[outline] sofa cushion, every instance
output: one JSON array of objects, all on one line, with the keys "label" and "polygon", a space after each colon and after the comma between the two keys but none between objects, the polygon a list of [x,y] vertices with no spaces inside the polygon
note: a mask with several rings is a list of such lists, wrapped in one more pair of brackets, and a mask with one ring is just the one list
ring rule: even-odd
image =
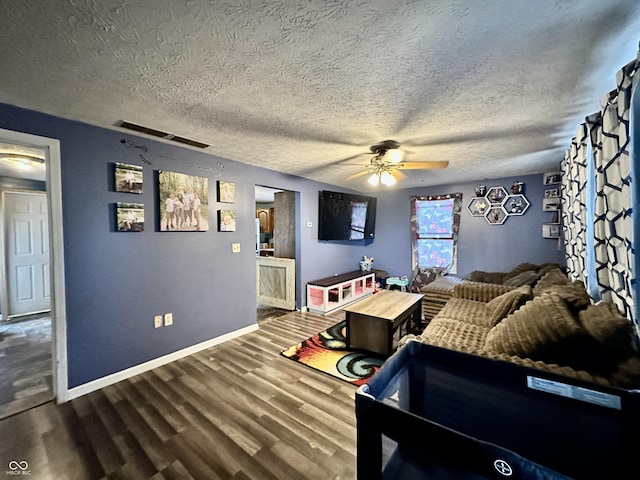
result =
[{"label": "sofa cushion", "polygon": [[544,290],[546,288],[552,285],[562,285],[570,283],[566,275],[558,268],[554,268],[546,273],[541,277],[533,288],[534,297],[540,295]]},{"label": "sofa cushion", "polygon": [[427,326],[420,336],[420,341],[444,348],[475,354],[482,352],[489,328],[462,321],[451,319],[435,317]]},{"label": "sofa cushion", "polygon": [[499,323],[505,317],[514,312],[528,301],[532,299],[532,288],[528,285],[524,285],[501,295],[488,302],[486,305],[487,309],[487,316],[488,322],[487,326],[492,327]]},{"label": "sofa cushion", "polygon": [[592,358],[594,349],[597,348],[597,343],[586,331],[574,316],[562,298],[556,294],[550,293],[535,298],[500,322],[488,332],[485,347],[488,351],[529,358],[546,362],[570,366],[577,369],[589,369],[597,363],[597,359]]},{"label": "sofa cushion", "polygon": [[474,282],[478,282],[496,284],[502,284],[505,278],[506,274],[505,272],[494,272],[476,271],[472,271],[465,279]]},{"label": "sofa cushion", "polygon": [[545,293],[554,293],[563,298],[575,313],[576,312],[585,308],[591,304],[591,300],[584,286],[584,283],[580,281],[566,282],[568,283],[542,285],[533,290],[537,291],[537,295],[541,295]]},{"label": "sofa cushion", "polygon": [[539,275],[536,271],[532,270],[528,270],[505,280],[502,284],[508,286],[519,287],[525,285],[532,286],[539,279]]},{"label": "sofa cushion", "polygon": [[524,272],[529,271],[537,271],[538,265],[526,262],[523,262],[510,271],[505,274],[504,280],[512,278]]},{"label": "sofa cushion", "polygon": [[487,319],[487,303],[485,302],[456,298],[450,298],[434,318],[440,319],[444,318],[482,326],[489,328],[494,325]]},{"label": "sofa cushion", "polygon": [[612,357],[613,361],[617,362],[627,358],[633,355],[632,339],[633,337],[633,327],[630,321],[619,312],[615,304],[608,302],[602,302],[596,305],[591,305],[587,308],[579,313],[579,320],[581,324],[590,335],[597,340],[604,356]]},{"label": "sofa cushion", "polygon": [[562,268],[558,263],[554,263],[548,262],[550,263],[544,263],[538,266],[537,272],[541,278],[543,276],[547,273],[552,270],[558,269],[562,270]]},{"label": "sofa cushion", "polygon": [[640,384],[640,358],[637,356],[633,356],[621,362],[618,366],[616,371],[610,376],[611,383],[616,386],[629,389],[637,389]]},{"label": "sofa cushion", "polygon": [[466,281],[459,284],[454,287],[453,297],[485,302],[485,303],[505,293],[515,288],[499,284]]}]

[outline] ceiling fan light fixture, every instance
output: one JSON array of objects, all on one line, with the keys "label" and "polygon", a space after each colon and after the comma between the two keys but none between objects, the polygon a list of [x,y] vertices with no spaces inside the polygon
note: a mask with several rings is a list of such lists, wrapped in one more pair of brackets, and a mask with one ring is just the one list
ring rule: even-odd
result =
[{"label": "ceiling fan light fixture", "polygon": [[404,154],[402,150],[400,149],[389,149],[385,154],[385,160],[386,160],[392,163],[398,163],[402,161]]},{"label": "ceiling fan light fixture", "polygon": [[0,160],[8,163],[12,165],[20,171],[26,171],[31,170],[35,166],[39,166],[44,164],[45,160],[34,156],[23,154],[0,154]]},{"label": "ceiling fan light fixture", "polygon": [[396,183],[396,179],[395,178],[389,171],[386,170],[381,173],[380,177],[380,181],[383,185],[387,186],[391,186],[395,184]]},{"label": "ceiling fan light fixture", "polygon": [[368,180],[368,183],[375,187],[376,186],[379,184],[380,180],[380,175],[377,173],[373,173]]}]

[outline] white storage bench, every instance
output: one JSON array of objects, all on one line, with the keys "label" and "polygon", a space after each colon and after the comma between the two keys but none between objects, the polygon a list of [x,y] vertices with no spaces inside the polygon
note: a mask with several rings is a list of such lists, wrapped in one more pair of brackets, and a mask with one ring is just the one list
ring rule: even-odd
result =
[{"label": "white storage bench", "polygon": [[325,315],[374,293],[375,287],[375,272],[364,272],[360,270],[312,281],[307,283],[307,307],[309,311],[320,314]]}]

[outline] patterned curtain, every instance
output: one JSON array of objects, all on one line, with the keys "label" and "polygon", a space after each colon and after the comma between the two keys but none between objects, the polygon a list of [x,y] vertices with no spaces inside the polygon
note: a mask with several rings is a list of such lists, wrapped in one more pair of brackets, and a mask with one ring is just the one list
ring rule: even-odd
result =
[{"label": "patterned curtain", "polygon": [[567,272],[571,280],[579,280],[587,284],[587,226],[589,221],[586,217],[587,213],[586,195],[587,183],[587,146],[588,134],[587,127],[583,122],[580,126],[576,135],[572,140],[571,148],[565,153],[565,158],[561,165],[562,179],[561,187],[562,219],[567,266]]},{"label": "patterned curtain", "polygon": [[630,143],[629,115],[632,91],[634,86],[634,74],[640,62],[636,59],[624,67],[617,75],[617,89],[607,95],[602,101],[602,111],[589,118],[595,126],[591,132],[596,171],[596,192],[594,229],[596,273],[603,300],[612,302],[633,321],[635,316],[635,292],[633,232],[631,181],[631,168],[629,154]]},{"label": "patterned curtain", "polygon": [[[412,252],[412,268],[411,291],[417,291],[423,286],[431,282],[439,276],[450,272],[455,273],[457,269],[457,241],[460,225],[460,221],[462,206],[462,193],[458,192],[457,193],[434,196],[411,196],[411,216],[410,221]],[[452,232],[453,246],[452,263],[444,268],[419,268],[418,254],[419,255],[417,242],[418,238],[418,220],[416,214],[416,201],[425,201],[446,200],[454,198],[453,213],[453,225]]]}]

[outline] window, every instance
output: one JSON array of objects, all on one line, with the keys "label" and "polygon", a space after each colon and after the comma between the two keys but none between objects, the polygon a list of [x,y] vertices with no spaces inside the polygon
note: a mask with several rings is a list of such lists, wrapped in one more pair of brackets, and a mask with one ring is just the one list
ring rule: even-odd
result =
[{"label": "window", "polygon": [[456,273],[457,259],[457,239],[459,227],[462,198],[461,193],[435,196],[411,197],[411,205],[412,219],[411,226],[414,281],[418,283],[428,283],[430,277],[442,272]]},{"label": "window", "polygon": [[453,254],[453,215],[454,199],[444,199],[442,200],[417,200],[415,204],[417,228],[418,267],[423,268],[446,268],[452,264]]}]

